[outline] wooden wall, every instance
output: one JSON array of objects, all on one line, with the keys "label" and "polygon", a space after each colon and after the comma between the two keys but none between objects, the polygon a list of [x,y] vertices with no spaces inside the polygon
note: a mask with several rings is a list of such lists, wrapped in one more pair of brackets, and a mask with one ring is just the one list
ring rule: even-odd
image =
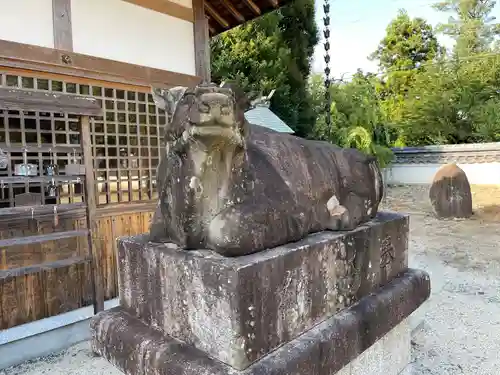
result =
[{"label": "wooden wall", "polygon": [[4,329],[74,310],[81,307],[91,305],[93,301],[92,290],[90,283],[90,262],[82,262],[71,265],[49,268],[27,275],[0,278],[0,329]]},{"label": "wooden wall", "polygon": [[104,295],[106,300],[112,299],[118,296],[118,289],[116,251],[116,239],[121,236],[130,236],[144,233],[148,231],[153,212],[153,210],[141,212],[126,212],[126,208],[124,211],[118,214],[106,214],[98,219],[97,225],[98,251],[101,256],[101,263],[103,278]]},{"label": "wooden wall", "polygon": [[[90,263],[86,258],[88,248],[86,237],[75,237],[27,245],[11,246],[0,249],[0,329],[8,328],[21,324],[69,311],[92,304],[93,298],[90,267]],[[62,215],[56,228],[54,224],[54,218],[49,216],[35,221],[29,217],[22,217],[8,220],[0,220],[0,239],[7,239],[15,237],[24,237],[86,228],[85,217],[68,218]],[[70,259],[76,260],[76,264],[68,265]],[[37,266],[44,263],[43,267]]]},{"label": "wooden wall", "polygon": [[[48,76],[34,72],[4,70],[0,69],[0,86],[76,94],[91,95],[99,100],[105,111],[102,117],[95,118],[91,125],[92,147],[96,175],[95,194],[98,206],[92,232],[102,279],[104,299],[109,300],[118,296],[116,249],[116,237],[147,232],[157,196],[153,184],[161,150],[162,132],[166,120],[164,113],[159,112],[152,102],[148,87],[128,86],[104,82],[78,80],[62,76]],[[0,330],[60,314],[93,304],[92,270],[86,237],[78,237],[27,245],[0,247]],[[10,144],[37,144],[49,147],[73,149],[79,143],[77,126],[78,119],[54,113],[16,113],[0,110],[0,148]],[[59,213],[56,221],[51,213],[34,221],[30,215],[18,217],[0,217],[0,240],[82,229],[86,229],[85,209],[75,214]],[[57,201],[43,202],[47,204],[67,203],[78,204],[83,198],[81,184],[63,184]],[[7,172],[0,170],[0,207],[11,207],[16,190],[1,181]],[[50,156],[46,151],[28,154],[29,162],[39,164],[39,171]],[[61,169],[71,158],[71,152],[59,151],[54,154],[56,163]],[[28,190],[45,188],[31,183]],[[22,155],[16,155],[17,160],[22,160]]]},{"label": "wooden wall", "polygon": [[[93,301],[90,262],[85,259],[88,250],[85,236],[22,246],[12,246],[0,249],[0,329],[8,328],[91,305]],[[118,297],[117,263],[116,256],[116,237],[140,234],[148,231],[152,213],[152,206],[140,206],[141,211],[127,211],[127,207],[117,207],[99,212],[94,235],[97,254],[99,253],[105,301]],[[0,239],[51,233],[61,231],[86,228],[85,217],[75,218],[60,218],[56,229],[53,224],[53,218],[49,216],[46,220],[32,221],[29,217],[7,223],[0,221]],[[66,259],[81,258],[81,262],[68,266]],[[42,263],[47,264],[43,267],[35,266]]]}]

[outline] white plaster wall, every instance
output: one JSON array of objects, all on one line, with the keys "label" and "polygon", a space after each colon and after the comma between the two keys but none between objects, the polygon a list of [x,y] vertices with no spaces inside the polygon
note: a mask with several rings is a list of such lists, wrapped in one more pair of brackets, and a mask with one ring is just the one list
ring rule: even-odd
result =
[{"label": "white plaster wall", "polygon": [[159,69],[188,74],[195,76],[194,36],[192,23],[120,0],[71,0],[72,12],[73,44],[75,52]]},{"label": "white plaster wall", "polygon": [[21,43],[53,48],[54,46],[53,29],[52,0],[0,0],[0,39]]},{"label": "white plaster wall", "polygon": [[[438,164],[397,164],[387,169],[387,182],[390,184],[431,184],[435,174],[442,165]],[[463,169],[467,176],[470,184],[481,185],[493,185],[500,184],[500,163],[486,163],[482,164],[458,164],[459,167]]]}]

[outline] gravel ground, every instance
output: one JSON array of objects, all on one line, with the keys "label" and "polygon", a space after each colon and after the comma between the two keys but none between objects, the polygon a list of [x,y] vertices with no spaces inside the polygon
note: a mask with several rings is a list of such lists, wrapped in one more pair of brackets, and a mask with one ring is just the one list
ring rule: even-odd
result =
[{"label": "gravel ground", "polygon": [[396,187],[390,189],[385,204],[387,208],[411,213],[410,258],[410,267],[423,269],[430,273],[432,285],[432,296],[416,314],[424,321],[414,333],[412,343],[412,363],[407,374],[425,375],[495,375],[500,374],[500,296],[500,226],[498,222],[500,218],[500,187],[473,187],[474,217],[468,220],[438,220],[433,217],[428,197],[428,187]]},{"label": "gravel ground", "polygon": [[[420,186],[406,187],[390,187],[384,205],[387,209],[411,213],[410,267],[423,269],[430,273],[432,282],[432,296],[416,313],[415,321],[421,322],[414,332],[412,342],[412,362],[404,375],[496,375],[500,373],[500,244],[500,187],[473,187],[475,214],[470,220],[450,220],[438,221],[433,217],[427,195],[429,188]],[[2,371],[0,375],[123,375],[101,358],[95,357],[90,353],[88,343],[82,343],[64,352]]]}]

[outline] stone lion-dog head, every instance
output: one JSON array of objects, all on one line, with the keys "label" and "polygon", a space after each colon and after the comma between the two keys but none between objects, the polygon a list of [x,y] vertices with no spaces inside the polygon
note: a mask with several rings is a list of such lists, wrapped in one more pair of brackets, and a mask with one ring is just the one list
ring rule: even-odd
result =
[{"label": "stone lion-dog head", "polygon": [[195,88],[177,87],[170,89],[153,88],[152,93],[155,104],[166,112],[169,121],[165,129],[165,144],[167,151],[172,150],[184,152],[193,145],[208,152],[212,149],[220,147],[244,148],[248,127],[243,114],[249,108],[249,101],[241,90],[231,82],[219,87],[213,84],[201,85]]}]

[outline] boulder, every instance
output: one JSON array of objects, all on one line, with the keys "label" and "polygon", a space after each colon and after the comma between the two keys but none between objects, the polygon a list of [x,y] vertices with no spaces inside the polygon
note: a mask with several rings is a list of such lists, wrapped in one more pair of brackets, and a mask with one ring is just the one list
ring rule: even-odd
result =
[{"label": "boulder", "polygon": [[472,214],[472,197],[470,185],[467,177],[464,171],[455,164],[447,164],[438,170],[433,180],[429,195],[435,214],[441,218],[469,218]]}]

